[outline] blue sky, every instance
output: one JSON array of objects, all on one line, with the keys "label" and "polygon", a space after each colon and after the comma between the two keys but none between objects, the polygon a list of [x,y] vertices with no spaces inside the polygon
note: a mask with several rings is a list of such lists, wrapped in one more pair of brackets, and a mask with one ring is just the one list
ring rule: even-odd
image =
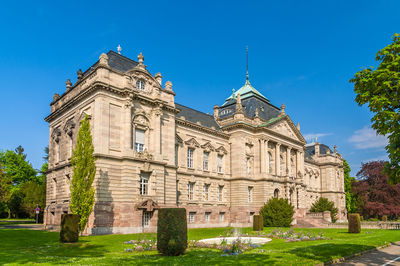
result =
[{"label": "blue sky", "polygon": [[52,95],[56,92],[61,94],[65,89],[65,82],[69,77],[74,83],[78,68],[84,70],[96,61],[101,53],[114,50],[120,43],[123,55],[136,59],[138,52],[143,52],[149,71],[153,73],[161,72],[165,81],[170,80],[176,93],[175,101],[205,112],[211,112],[214,104],[221,105],[234,88],[239,89],[245,81],[245,46],[249,46],[249,72],[252,85],[278,106],[285,102],[286,111],[295,123],[300,122],[302,134],[306,137],[318,136],[318,141],[332,146],[336,144],[340,153],[349,161],[353,175],[357,172],[362,162],[386,158],[384,147],[386,142],[385,137],[377,137],[369,127],[372,115],[366,107],[359,107],[354,101],[355,96],[352,86],[348,81],[362,67],[373,65],[376,52],[391,42],[391,36],[396,32],[400,32],[400,20],[398,14],[400,1],[196,1],[32,1],[9,1],[1,3],[0,30],[0,110],[1,116],[0,149],[14,149],[17,145],[22,145],[34,167],[39,169],[43,161],[43,149],[48,143],[48,126],[43,118],[49,114]]}]

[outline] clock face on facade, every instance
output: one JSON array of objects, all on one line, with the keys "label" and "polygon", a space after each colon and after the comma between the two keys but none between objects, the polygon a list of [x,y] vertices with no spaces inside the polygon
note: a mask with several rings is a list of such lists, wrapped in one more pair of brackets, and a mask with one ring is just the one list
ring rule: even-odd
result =
[{"label": "clock face on facade", "polygon": [[225,109],[221,110],[219,115],[222,116],[228,115],[232,113],[234,111],[231,109]]}]

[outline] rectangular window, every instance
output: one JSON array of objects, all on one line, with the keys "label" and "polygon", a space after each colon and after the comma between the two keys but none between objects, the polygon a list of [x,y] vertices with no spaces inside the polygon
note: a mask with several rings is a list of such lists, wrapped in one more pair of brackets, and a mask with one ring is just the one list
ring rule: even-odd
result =
[{"label": "rectangular window", "polygon": [[205,222],[209,222],[210,220],[210,218],[211,212],[205,212]]},{"label": "rectangular window", "polygon": [[188,199],[189,201],[193,200],[194,188],[194,184],[193,182],[189,182],[188,185]]},{"label": "rectangular window", "polygon": [[195,212],[189,212],[189,222],[192,223],[195,221]]},{"label": "rectangular window", "polygon": [[140,176],[140,195],[148,195],[149,189],[149,182],[150,174],[148,173],[141,173]]},{"label": "rectangular window", "polygon": [[145,131],[140,129],[135,129],[135,151],[138,152],[142,152],[144,151],[145,143]]},{"label": "rectangular window", "polygon": [[218,200],[219,202],[223,201],[223,190],[224,186],[220,185],[218,188]]},{"label": "rectangular window", "polygon": [[246,163],[246,173],[249,174],[250,174],[251,171],[250,158],[247,158]]},{"label": "rectangular window", "polygon": [[203,170],[208,170],[208,166],[209,152],[204,152],[203,155]]},{"label": "rectangular window", "polygon": [[220,212],[219,215],[219,221],[222,222],[224,221],[224,215],[225,213],[224,212]]},{"label": "rectangular window", "polygon": [[150,221],[152,216],[152,212],[144,211],[143,210],[142,222],[142,226],[145,227],[149,227]]},{"label": "rectangular window", "polygon": [[193,168],[193,159],[194,149],[190,148],[188,148],[187,157],[187,167],[189,168]]},{"label": "rectangular window", "polygon": [[253,187],[249,186],[248,189],[248,201],[250,204],[253,200]]},{"label": "rectangular window", "polygon": [[203,189],[203,199],[206,201],[210,200],[209,199],[209,190],[210,184],[204,184]]},{"label": "rectangular window", "polygon": [[222,173],[223,171],[223,155],[218,155],[217,160],[217,171],[218,173]]}]

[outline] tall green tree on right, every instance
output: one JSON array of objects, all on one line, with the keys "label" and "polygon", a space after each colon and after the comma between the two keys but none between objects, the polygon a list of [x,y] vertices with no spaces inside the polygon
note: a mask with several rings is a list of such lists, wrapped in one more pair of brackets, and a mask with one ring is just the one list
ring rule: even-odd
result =
[{"label": "tall green tree on right", "polygon": [[73,214],[76,214],[80,216],[79,231],[83,233],[94,205],[94,197],[95,191],[92,185],[94,180],[96,169],[95,165],[94,148],[92,142],[92,138],[89,120],[87,116],[82,121],[78,133],[77,142],[72,154],[71,162],[73,170],[73,174],[71,182],[71,199],[70,208]]},{"label": "tall green tree on right", "polygon": [[360,105],[368,104],[369,110],[375,114],[371,120],[373,128],[381,135],[387,135],[389,143],[386,147],[390,161],[385,166],[385,170],[389,177],[389,181],[393,184],[400,183],[400,38],[399,34],[395,34],[392,38],[392,43],[387,46],[378,52],[375,59],[379,64],[377,68],[369,67],[362,70],[356,73],[350,82],[354,84],[354,90],[356,94],[356,102]]}]

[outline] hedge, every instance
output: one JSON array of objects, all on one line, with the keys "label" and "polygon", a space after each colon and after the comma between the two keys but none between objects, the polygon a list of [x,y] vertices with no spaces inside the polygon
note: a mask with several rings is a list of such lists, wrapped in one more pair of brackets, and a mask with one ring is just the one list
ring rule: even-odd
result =
[{"label": "hedge", "polygon": [[261,215],[254,215],[253,218],[253,230],[256,231],[262,231],[263,229],[263,219]]},{"label": "hedge", "polygon": [[349,214],[348,217],[348,232],[351,233],[360,233],[361,231],[361,226],[360,217],[358,213],[354,213],[356,214]]},{"label": "hedge", "polygon": [[158,210],[157,237],[157,248],[159,252],[163,255],[170,256],[177,256],[183,254],[187,247],[187,226],[186,209],[182,208],[166,208]]},{"label": "hedge", "polygon": [[75,214],[62,214],[61,218],[60,235],[60,241],[64,243],[70,243],[77,242],[79,237],[79,223],[80,219],[79,215]]}]

